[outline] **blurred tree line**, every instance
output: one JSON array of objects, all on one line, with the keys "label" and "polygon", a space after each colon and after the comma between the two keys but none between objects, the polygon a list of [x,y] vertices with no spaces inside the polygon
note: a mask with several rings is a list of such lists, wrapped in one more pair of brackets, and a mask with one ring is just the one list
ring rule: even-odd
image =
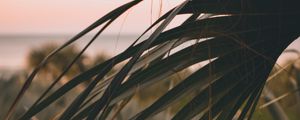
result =
[{"label": "blurred tree line", "polygon": [[[16,115],[11,119],[18,119],[15,117],[20,115],[33,104],[33,102],[40,96],[41,92],[45,90],[57,76],[63,71],[76,55],[80,52],[77,46],[73,45],[63,50],[51,59],[49,63],[45,66],[32,85],[22,101],[21,105],[17,108]],[[29,53],[27,57],[27,65],[26,70],[18,72],[19,73],[8,75],[0,74],[0,91],[3,91],[0,95],[0,105],[3,111],[7,111],[8,108],[20,89],[28,73],[24,71],[30,71],[36,66],[52,51],[59,45],[55,44],[46,44],[37,48],[33,48]],[[128,105],[134,108],[127,108],[125,103],[125,110],[113,118],[127,119],[126,112],[136,112],[144,109],[168,91],[170,87],[172,87],[179,83],[191,73],[189,69],[185,69],[170,77],[167,80],[159,82],[143,90],[137,89],[136,94],[132,96],[133,102],[129,103],[135,105]],[[293,64],[285,69],[284,72],[279,73],[278,76],[267,84],[268,90],[271,91],[271,98],[273,99],[294,90],[295,88],[299,88],[300,78],[300,58],[295,60],[290,60],[285,63],[286,65],[293,62]],[[83,54],[76,62],[69,71],[63,78],[62,82],[71,78],[69,77],[75,76],[91,67],[108,59],[108,55],[101,53],[94,57]],[[296,92],[289,96],[274,103],[278,105],[283,110],[283,114],[287,116],[292,120],[295,120],[300,117],[298,113],[300,110],[300,92]],[[81,89],[74,89],[50,107],[46,109],[36,117],[39,119],[52,119],[54,115],[61,112],[65,106],[67,106],[72,99],[80,93]],[[271,104],[270,106],[260,109],[258,106],[253,119],[265,119],[263,120],[274,119],[272,116],[273,109]],[[180,109],[187,102],[192,99],[195,94],[192,93],[190,97],[175,105],[166,112],[159,114],[157,118],[166,118]],[[258,105],[263,105],[269,102],[268,99],[268,95],[265,91]],[[115,68],[110,72],[113,73],[119,69]],[[3,116],[4,112],[0,112],[0,116]],[[63,83],[54,86],[57,88]],[[276,67],[273,69],[281,69]],[[85,85],[81,86],[85,88]]]}]

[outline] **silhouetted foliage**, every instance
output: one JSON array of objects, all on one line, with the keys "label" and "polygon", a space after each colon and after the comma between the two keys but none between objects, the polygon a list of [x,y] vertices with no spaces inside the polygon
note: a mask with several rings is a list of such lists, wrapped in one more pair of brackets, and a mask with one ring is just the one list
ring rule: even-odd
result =
[{"label": "silhouetted foliage", "polygon": [[[59,116],[59,120],[72,119],[81,119],[85,118],[89,120],[100,119],[108,119],[116,112],[113,108],[123,108],[121,104],[125,105],[137,89],[142,90],[152,85],[165,80],[170,76],[191,66],[197,63],[204,62],[209,62],[192,73],[175,86],[171,87],[166,93],[144,109],[129,115],[131,119],[144,119],[151,118],[163,111],[182,101],[193,93],[197,93],[197,95],[183,105],[178,112],[171,116],[174,120],[192,119],[192,118],[204,120],[209,119],[226,120],[236,118],[240,120],[245,119],[251,119],[259,100],[268,77],[279,56],[289,44],[299,37],[300,19],[299,2],[294,0],[194,0],[184,0],[182,3],[165,14],[156,21],[144,32],[147,33],[153,26],[159,25],[148,38],[142,41],[138,39],[123,52],[85,71],[74,77],[61,87],[46,96],[28,109],[19,119],[28,119],[34,116],[63,96],[69,91],[85,81],[92,80],[82,92],[76,96],[69,106]],[[10,116],[14,108],[17,104],[42,66],[49,64],[52,58],[57,55],[63,49],[68,46],[82,36],[99,26],[103,25],[100,31],[96,33],[94,38],[97,38],[102,32],[108,26],[122,14],[132,7],[143,1],[141,0],[135,0],[117,8],[98,20],[64,44],[49,54],[32,72],[18,95],[7,116]],[[190,17],[180,25],[166,30],[165,29],[176,16],[189,13]],[[192,41],[196,43],[191,45],[172,54],[165,55],[172,49],[188,41]],[[111,70],[117,65],[123,62],[127,62],[115,74],[109,75]],[[79,53],[73,60],[76,61],[81,57]],[[93,39],[88,43],[93,43]],[[71,66],[76,64],[70,63]]]}]

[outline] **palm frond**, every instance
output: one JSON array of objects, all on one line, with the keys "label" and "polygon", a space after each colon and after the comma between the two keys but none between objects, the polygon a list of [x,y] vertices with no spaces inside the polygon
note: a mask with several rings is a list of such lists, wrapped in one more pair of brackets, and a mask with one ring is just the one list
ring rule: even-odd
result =
[{"label": "palm frond", "polygon": [[[134,94],[137,88],[145,89],[149,86],[155,85],[159,81],[167,81],[168,77],[203,61],[212,61],[194,72],[172,88],[150,105],[141,111],[132,115],[130,119],[145,119],[150,118],[172,106],[176,103],[180,103],[184,97],[192,96],[192,99],[187,102],[174,114],[173,119],[190,119],[195,118],[203,120],[214,119],[220,120],[237,118],[241,120],[246,118],[250,119],[252,115],[262,91],[275,62],[279,56],[289,44],[299,36],[300,20],[300,12],[297,5],[297,0],[291,0],[287,1],[279,0],[268,0],[264,1],[256,0],[237,1],[231,0],[186,0],[181,4],[167,12],[156,21],[146,30],[142,34],[136,41],[123,52],[102,63],[95,66],[86,71],[79,74],[51,94],[47,90],[25,114],[19,119],[29,119],[46,108],[69,91],[85,81],[89,80],[93,80],[73,101],[60,116],[60,120],[67,119],[105,119],[114,113],[112,108],[118,108],[118,104],[126,104]],[[114,10],[100,19],[57,49],[48,56],[33,72],[28,78],[16,100],[12,106],[7,118],[10,116],[16,104],[20,99],[41,67],[46,64],[49,58],[53,56],[59,51],[90,31],[102,24],[106,23],[102,30],[93,37],[95,38],[112,22],[130,8],[143,0],[135,0],[124,5]],[[182,24],[166,30],[165,29],[174,18],[181,14],[190,14],[189,18],[185,20]],[[196,43],[173,53],[165,55],[170,51],[183,44],[192,41],[197,41]],[[118,64],[126,61],[127,62],[118,72],[107,77],[110,70]],[[143,36],[156,25],[159,25],[150,36],[150,37],[138,43]],[[94,39],[81,51],[84,52]],[[62,77],[68,70],[67,68],[61,75]],[[124,107],[121,106],[116,114]],[[194,96],[190,93],[196,93]]]}]

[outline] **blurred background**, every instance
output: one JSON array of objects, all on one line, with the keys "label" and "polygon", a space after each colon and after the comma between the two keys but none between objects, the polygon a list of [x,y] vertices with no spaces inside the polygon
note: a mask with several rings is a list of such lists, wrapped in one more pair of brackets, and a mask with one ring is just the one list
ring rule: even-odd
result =
[{"label": "blurred background", "polygon": [[[0,113],[0,120],[8,109],[29,72],[52,50],[72,37],[102,16],[117,7],[131,0],[59,0],[44,1],[36,0],[1,0],[0,3],[0,105],[2,109]],[[88,49],[82,57],[65,77],[72,76],[86,70],[92,66],[105,60],[123,51],[152,23],[161,15],[181,2],[182,0],[147,0],[136,6],[114,22]],[[300,111],[300,92],[291,92],[294,88],[298,88],[300,76],[300,65],[299,60],[300,40],[298,39],[286,49],[293,51],[283,53],[278,60],[278,68],[291,64],[279,77],[273,80],[268,83],[268,89],[260,102],[261,106],[267,103],[269,98],[274,99],[288,93],[291,94],[278,101],[279,105],[290,119],[296,120],[300,117],[297,111]],[[18,105],[17,114],[22,114],[33,102],[41,94],[38,92],[48,86],[51,81],[62,71],[66,63],[70,62],[72,59],[92,37],[95,31],[93,31],[82,38],[74,44],[63,51],[48,64],[44,69],[25,96],[20,106]],[[53,105],[37,117],[40,119],[51,119],[56,117],[53,114],[59,113],[59,109],[61,109],[68,104],[69,99],[79,93],[80,90],[74,90],[54,105]],[[131,112],[140,110],[146,106],[158,97],[164,92],[158,94],[145,96],[137,95],[135,99],[140,102],[130,104],[137,104],[135,108],[126,108]],[[257,107],[258,109],[255,115],[255,119],[272,119],[272,111],[267,107]],[[178,82],[180,77],[188,76],[189,70],[172,77],[170,81]],[[160,86],[154,86],[144,93],[158,88],[168,90],[169,83],[161,83]],[[182,15],[177,18],[171,23],[170,27],[180,24],[186,16]],[[159,116],[164,118],[169,114],[163,113]],[[120,119],[126,119],[126,116],[119,115]],[[270,90],[272,94],[268,97]]]}]

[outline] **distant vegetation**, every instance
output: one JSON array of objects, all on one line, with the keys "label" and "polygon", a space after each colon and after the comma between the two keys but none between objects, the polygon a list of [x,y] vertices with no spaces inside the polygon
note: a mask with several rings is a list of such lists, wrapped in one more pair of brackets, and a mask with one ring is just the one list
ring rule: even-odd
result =
[{"label": "distant vegetation", "polygon": [[[38,97],[41,93],[52,81],[56,77],[63,71],[67,63],[71,62],[73,57],[80,52],[78,48],[74,45],[72,45],[58,54],[58,55],[52,58],[51,62],[46,65],[41,71],[32,85],[31,89],[29,90],[21,104],[17,109],[15,115],[12,119],[16,119],[25,112],[28,108]],[[15,96],[23,85],[27,75],[26,71],[30,71],[42,61],[44,57],[45,57],[59,45],[51,43],[45,44],[37,48],[32,49],[27,56],[27,66],[26,70],[21,70],[15,74],[11,74],[3,72],[0,81],[0,85],[1,91],[7,91],[0,95],[0,104],[5,110],[6,112],[9,107],[10,102],[14,100]],[[132,103],[140,107],[128,108],[132,110],[132,112],[140,110],[140,109],[144,108],[159,97],[163,95],[171,87],[179,83],[185,77],[190,74],[189,69],[182,72],[174,75],[170,77],[168,81],[164,81],[157,83],[157,85],[151,87],[144,90],[138,90],[137,94],[134,97],[136,103]],[[93,57],[84,54],[76,63],[66,75],[65,80],[84,71],[97,64],[101,63],[109,58],[109,56],[101,53]],[[65,107],[70,104],[67,102],[76,95],[80,93],[81,89],[75,89],[68,94],[52,105],[35,118],[44,119],[55,118],[63,109]],[[65,83],[61,83],[56,86],[57,88]],[[4,112],[0,112],[0,116],[4,116]],[[173,114],[171,110],[169,114]],[[150,94],[154,92],[157,94]],[[173,109],[179,109],[177,108],[173,107]],[[5,118],[0,117],[1,120]],[[81,86],[85,88],[85,85]],[[127,116],[124,113],[123,116]],[[63,80],[61,81],[68,82]]]}]

